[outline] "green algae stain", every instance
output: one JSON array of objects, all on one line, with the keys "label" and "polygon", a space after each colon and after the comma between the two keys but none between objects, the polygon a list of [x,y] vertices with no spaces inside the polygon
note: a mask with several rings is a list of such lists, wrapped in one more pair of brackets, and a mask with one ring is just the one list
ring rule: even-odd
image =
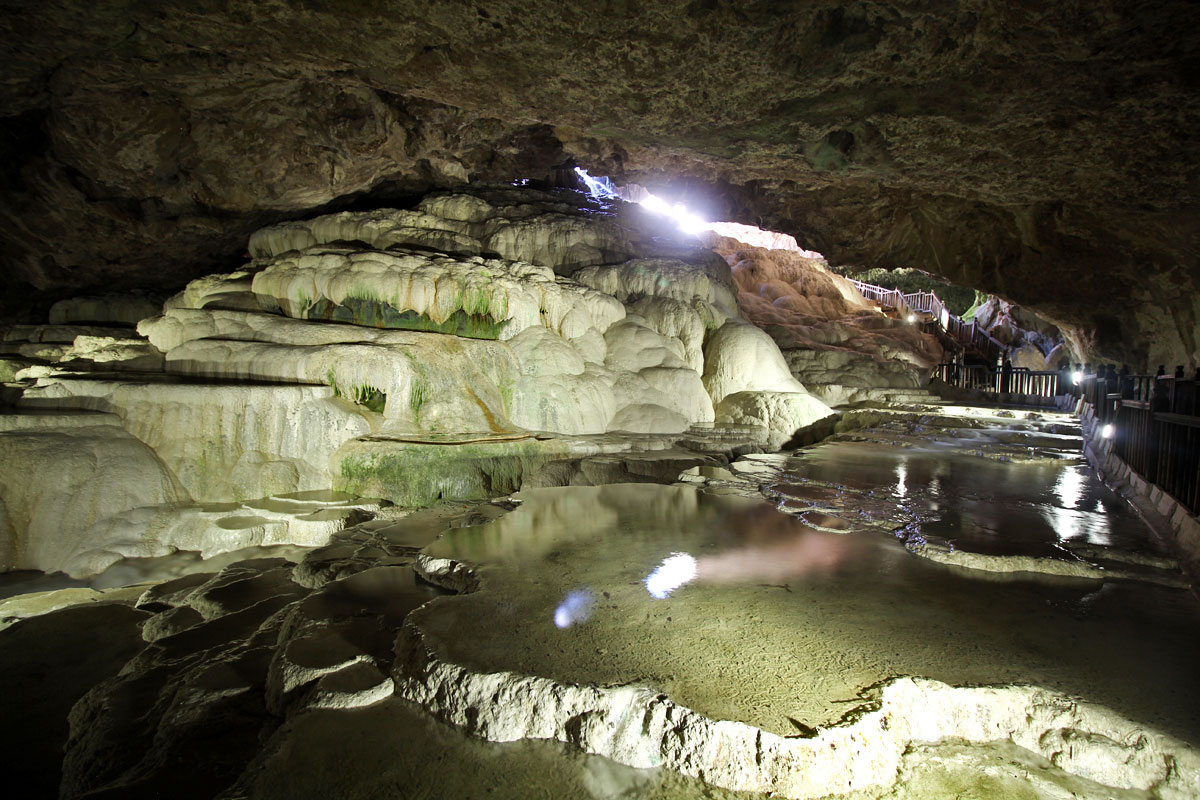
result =
[{"label": "green algae stain", "polygon": [[426,315],[410,309],[402,311],[376,297],[347,296],[341,303],[333,303],[327,298],[321,298],[309,305],[303,314],[305,319],[338,322],[387,329],[412,330],[446,334],[475,339],[497,340],[508,320],[497,321],[490,315],[493,310],[489,296],[483,292],[467,292],[462,299],[463,308],[458,309],[440,323]]},{"label": "green algae stain", "polygon": [[480,500],[510,494],[520,489],[524,479],[550,461],[563,456],[557,449],[544,442],[529,440],[513,442],[477,443],[455,445],[403,443],[373,452],[352,453],[341,458],[335,489],[363,496],[384,498],[404,507],[427,507],[444,500]]},{"label": "green algae stain", "polygon": [[385,392],[369,384],[357,384],[351,387],[344,387],[339,384],[333,371],[331,368],[326,375],[326,382],[333,389],[335,396],[349,400],[375,413],[383,413],[387,400],[387,396]]},{"label": "green algae stain", "polygon": [[421,410],[427,399],[427,395],[429,391],[426,381],[422,377],[413,381],[409,396],[409,404],[410,408],[413,412],[415,418],[419,421]]},{"label": "green algae stain", "polygon": [[306,315],[313,305],[315,301],[302,289],[297,292],[296,308],[298,308],[301,315]]}]

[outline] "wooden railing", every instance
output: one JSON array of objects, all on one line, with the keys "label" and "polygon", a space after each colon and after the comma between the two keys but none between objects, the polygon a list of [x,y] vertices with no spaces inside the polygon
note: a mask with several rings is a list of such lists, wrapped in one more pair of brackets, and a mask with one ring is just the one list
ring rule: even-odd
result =
[{"label": "wooden railing", "polygon": [[1091,404],[1099,425],[1110,425],[1114,452],[1145,480],[1167,492],[1192,513],[1200,513],[1200,388],[1196,379],[1181,379],[1170,376],[1126,375],[1104,379],[1089,374],[1080,382],[1079,391],[1084,401]]},{"label": "wooden railing", "polygon": [[[937,367],[937,376],[946,383],[959,388],[1026,397],[1052,398],[1066,392],[1061,373],[1053,371],[1036,371],[1025,368],[995,369],[987,366],[944,363]],[[1020,403],[1018,397],[1009,398]]]},{"label": "wooden railing", "polygon": [[903,293],[895,289],[890,289],[849,278],[847,280],[865,297],[878,303],[883,308],[892,308],[902,311],[907,311]]},{"label": "wooden railing", "polygon": [[990,363],[995,363],[1006,350],[1004,345],[990,336],[979,326],[973,322],[967,323],[951,313],[935,293],[924,291],[906,294],[896,289],[891,289],[853,279],[847,279],[863,296],[878,303],[883,308],[892,308],[906,317],[910,314],[924,314],[964,348],[972,349]]}]

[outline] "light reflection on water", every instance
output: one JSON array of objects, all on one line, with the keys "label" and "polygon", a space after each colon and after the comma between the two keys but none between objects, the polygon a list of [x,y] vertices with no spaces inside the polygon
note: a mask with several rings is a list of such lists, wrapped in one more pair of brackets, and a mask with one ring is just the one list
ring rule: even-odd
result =
[{"label": "light reflection on water", "polygon": [[788,531],[769,525],[774,530],[769,534],[759,533],[750,537],[751,541],[743,546],[731,547],[718,554],[703,556],[698,563],[698,580],[719,583],[765,581],[789,581],[815,573],[831,571],[863,548],[854,539],[801,528]]},{"label": "light reflection on water", "polygon": [[897,461],[896,468],[896,485],[893,494],[900,498],[904,498],[907,493],[907,466],[905,460],[902,458]]},{"label": "light reflection on water", "polygon": [[[789,734],[787,715],[811,724],[829,724],[845,712],[844,699],[892,675],[919,675],[953,684],[1027,682],[1092,699],[1200,742],[1200,690],[1191,679],[1200,632],[1200,610],[1189,593],[1131,582],[1107,583],[1035,574],[1003,575],[952,568],[912,556],[893,537],[869,532],[823,532],[762,502],[675,487],[623,485],[530,490],[517,510],[487,525],[450,531],[425,552],[480,564],[483,590],[437,601],[419,610],[415,619],[441,656],[464,666],[554,677],[578,684],[621,685],[633,682],[657,687],[679,702],[715,717],[740,720]],[[695,558],[695,576],[659,601],[649,594],[646,580],[664,561],[685,553]],[[560,627],[559,607],[582,586],[590,592],[589,616]],[[910,455],[908,474],[935,474]],[[962,480],[959,470],[948,470],[942,483]]]},{"label": "light reflection on water", "polygon": [[647,576],[644,582],[648,592],[654,599],[664,599],[670,595],[672,591],[689,582],[697,577],[697,560],[688,553],[675,552],[665,559]]},{"label": "light reflection on water", "polygon": [[[1143,525],[1127,503],[1102,484],[1085,464],[1065,459],[1023,463],[1001,462],[949,449],[896,448],[861,442],[835,442],[800,451],[787,465],[788,480],[797,485],[835,485],[851,489],[839,502],[862,514],[864,509],[857,499],[863,495],[881,501],[888,499],[913,517],[914,531],[931,540],[944,541],[961,549],[992,555],[1030,555],[1038,557],[1064,557],[1063,545],[1113,546],[1135,551],[1152,548]],[[785,501],[792,492],[786,485],[776,488]]]},{"label": "light reflection on water", "polygon": [[576,624],[585,622],[590,618],[595,601],[595,596],[590,590],[582,589],[569,591],[561,604],[554,611],[554,623],[559,629],[564,629]]},{"label": "light reflection on water", "polygon": [[1084,496],[1085,480],[1079,469],[1063,468],[1054,488],[1064,508],[1078,508]]}]

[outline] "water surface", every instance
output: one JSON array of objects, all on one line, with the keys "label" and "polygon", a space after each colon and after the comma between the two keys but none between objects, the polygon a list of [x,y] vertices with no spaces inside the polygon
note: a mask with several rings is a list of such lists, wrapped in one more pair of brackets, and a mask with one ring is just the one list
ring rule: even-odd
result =
[{"label": "water surface", "polygon": [[[747,722],[784,735],[832,724],[861,703],[865,691],[887,678],[904,675],[930,677],[953,685],[1030,683],[1100,703],[1147,725],[1200,743],[1200,688],[1193,679],[1200,636],[1200,609],[1188,592],[1128,581],[1096,581],[1035,575],[1003,576],[944,566],[916,557],[897,538],[872,532],[841,534],[818,530],[762,501],[707,494],[684,486],[620,485],[526,491],[523,507],[490,524],[449,532],[427,552],[480,564],[485,588],[475,594],[439,599],[415,613],[415,619],[445,659],[483,671],[510,670],[580,684],[645,684],[710,717]],[[646,582],[659,566],[682,553],[694,560],[694,572],[660,599],[662,582]],[[863,485],[871,482],[869,464],[857,475]],[[917,462],[912,473],[935,476]]]}]

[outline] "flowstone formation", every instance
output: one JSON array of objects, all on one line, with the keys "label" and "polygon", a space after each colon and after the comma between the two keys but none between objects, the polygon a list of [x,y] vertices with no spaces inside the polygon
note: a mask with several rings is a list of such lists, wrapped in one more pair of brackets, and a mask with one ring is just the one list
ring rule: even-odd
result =
[{"label": "flowstone formation", "polygon": [[497,187],[428,197],[411,209],[343,213],[264,228],[250,239],[251,260],[241,271],[196,279],[133,330],[117,327],[145,309],[144,297],[120,303],[84,298],[60,305],[55,325],[13,327],[4,336],[12,382],[5,390],[17,412],[2,416],[0,567],[93,575],[121,558],[159,556],[180,548],[210,555],[256,545],[319,544],[353,517],[373,514],[381,500],[407,507],[504,495],[527,485],[589,484],[625,480],[674,480],[681,469],[727,457],[736,449],[775,449],[833,412],[795,379],[773,339],[743,318],[727,263],[694,239],[659,228],[654,219],[626,203],[597,204],[578,192]]},{"label": "flowstone formation", "polygon": [[[706,241],[729,262],[738,292],[738,303],[752,322],[767,332],[783,351],[790,370],[812,392],[833,407],[868,401],[903,402],[929,402],[933,399],[926,390],[931,370],[944,356],[937,340],[906,321],[887,316],[843,277],[832,272],[821,254],[800,249],[792,237],[775,235],[767,247],[751,245],[720,232],[706,236]],[[724,226],[735,235],[738,226]]]},{"label": "flowstone formation", "polygon": [[[82,597],[67,590],[0,601],[0,615],[27,617],[0,632],[0,667],[28,695],[21,706],[22,736],[5,742],[23,779],[67,799],[104,795],[259,798],[331,791],[342,796],[444,796],[450,790],[515,798],[541,795],[670,798],[790,797],[853,800],[952,800],[959,797],[1188,798],[1200,793],[1200,691],[1190,677],[1200,614],[1187,591],[1144,580],[1147,573],[999,576],[976,565],[924,559],[890,529],[908,530],[907,514],[933,522],[938,491],[965,499],[994,487],[920,465],[920,452],[959,438],[980,446],[963,457],[998,472],[1000,458],[1026,448],[1029,463],[1012,480],[1044,484],[1053,445],[1073,436],[1051,420],[972,417],[958,424],[887,412],[811,453],[749,455],[724,468],[700,467],[677,486],[624,485],[535,489],[487,503],[382,514],[337,532],[328,544],[294,556],[242,560],[209,572]],[[912,472],[880,481],[880,466],[846,457],[891,435],[910,444],[884,454]],[[1073,493],[1061,480],[1044,488],[1085,516],[1101,486]],[[1119,519],[1106,522],[1121,541],[1097,549],[1120,556],[1134,540]],[[843,484],[819,479],[823,448],[828,448]],[[93,650],[65,672],[58,662],[87,644]],[[1028,504],[1044,512],[1066,512],[1038,498]],[[1078,549],[1105,531],[1070,537]],[[95,643],[87,631],[100,624],[110,635]],[[685,557],[693,569],[668,572]]]}]

